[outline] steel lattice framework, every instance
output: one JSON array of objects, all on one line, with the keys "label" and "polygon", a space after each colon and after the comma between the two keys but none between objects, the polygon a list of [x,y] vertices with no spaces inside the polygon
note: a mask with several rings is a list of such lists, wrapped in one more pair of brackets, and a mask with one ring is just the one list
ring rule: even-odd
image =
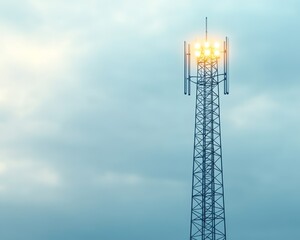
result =
[{"label": "steel lattice framework", "polygon": [[[224,195],[223,176],[222,155],[221,138],[220,115],[220,109],[219,86],[221,82],[224,82],[224,93],[228,95],[228,38],[224,43],[224,50],[219,52],[218,47],[213,47],[208,44],[206,36],[205,46],[196,48],[196,56],[197,72],[196,76],[190,76],[190,45],[184,47],[185,66],[184,77],[184,92],[190,94],[190,82],[195,83],[196,87],[196,98],[195,119],[194,142],[193,164],[192,185],[191,212],[190,240],[226,240],[226,229],[225,214]],[[223,53],[223,71],[220,75],[219,70],[219,65],[221,60],[220,53]]]},{"label": "steel lattice framework", "polygon": [[192,187],[191,234],[191,240],[221,240],[226,239],[225,228],[224,194],[223,187],[222,157],[221,146],[220,119],[219,89],[218,72],[218,64],[216,59],[205,59],[198,62],[196,101],[195,128],[194,141],[193,172]]}]

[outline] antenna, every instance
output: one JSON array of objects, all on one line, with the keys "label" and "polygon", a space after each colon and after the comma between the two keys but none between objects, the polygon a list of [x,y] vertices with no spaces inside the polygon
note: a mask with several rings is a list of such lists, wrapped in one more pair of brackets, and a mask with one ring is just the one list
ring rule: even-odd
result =
[{"label": "antenna", "polygon": [[184,93],[186,96],[187,92],[187,60],[186,45],[186,41],[184,41]]},{"label": "antenna", "polygon": [[206,33],[206,42],[207,40],[207,34],[208,36],[207,27],[207,16],[205,19]]},{"label": "antenna", "polygon": [[224,94],[227,95],[229,94],[229,39],[227,36],[224,43]]},{"label": "antenna", "polygon": [[191,57],[190,48],[190,44],[187,44],[185,40],[184,43],[184,92],[185,96],[186,94],[190,95],[191,83],[191,68],[190,64],[191,62],[190,55]]},{"label": "antenna", "polygon": [[188,95],[190,95],[191,83],[191,57],[190,48],[190,44],[188,44],[188,51],[187,55],[188,59],[187,58],[188,62],[187,60],[188,68],[188,75],[187,82],[188,84],[187,89]]}]

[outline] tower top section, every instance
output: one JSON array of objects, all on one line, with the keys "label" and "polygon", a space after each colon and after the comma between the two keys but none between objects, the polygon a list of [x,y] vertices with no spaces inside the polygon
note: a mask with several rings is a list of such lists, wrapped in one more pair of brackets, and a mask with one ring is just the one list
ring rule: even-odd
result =
[{"label": "tower top section", "polygon": [[224,93],[225,95],[229,94],[229,40],[227,36],[223,42],[218,40],[210,41],[208,40],[207,21],[207,16],[205,19],[205,41],[196,41],[191,44],[184,41],[184,94],[190,95],[191,83],[198,84],[204,83],[206,81],[201,81],[198,71],[196,75],[191,74],[191,66],[193,62],[191,62],[191,57],[195,61],[198,69],[202,67],[208,66],[210,64],[216,64],[218,69],[218,83],[224,82]]}]

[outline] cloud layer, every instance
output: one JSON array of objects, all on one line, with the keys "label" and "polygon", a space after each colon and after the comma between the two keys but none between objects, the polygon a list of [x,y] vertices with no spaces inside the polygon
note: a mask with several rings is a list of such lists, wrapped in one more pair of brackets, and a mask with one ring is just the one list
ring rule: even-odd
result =
[{"label": "cloud layer", "polygon": [[204,17],[209,18],[209,36],[222,37],[229,36],[231,44],[231,95],[222,98],[222,124],[228,239],[299,239],[299,195],[298,157],[300,105],[298,75],[299,21],[297,1],[263,1],[239,2],[234,0],[209,2],[156,0],[136,1],[79,1],[0,1],[0,105],[0,203],[1,207],[0,230],[3,239],[52,239],[97,239],[114,240],[120,238],[134,240],[172,239],[176,240],[188,238],[189,228],[193,132],[194,96],[188,98],[182,95],[182,46],[184,40],[192,41],[204,35]]}]

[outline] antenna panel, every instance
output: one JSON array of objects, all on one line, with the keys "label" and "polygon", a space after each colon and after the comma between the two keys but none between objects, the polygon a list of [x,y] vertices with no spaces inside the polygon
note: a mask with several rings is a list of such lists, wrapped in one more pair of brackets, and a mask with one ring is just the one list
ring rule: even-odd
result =
[{"label": "antenna panel", "polygon": [[188,44],[187,60],[188,60],[187,62],[188,66],[187,65],[188,69],[187,75],[188,73],[187,80],[187,91],[188,95],[190,95],[191,83],[190,79],[191,73],[190,75],[191,71],[191,59],[190,48],[190,44]]},{"label": "antenna panel", "polygon": [[229,94],[229,40],[227,36],[226,39],[224,43],[224,94],[227,95]]},{"label": "antenna panel", "polygon": [[187,60],[186,45],[186,41],[184,41],[184,93],[186,96],[187,92]]},{"label": "antenna panel", "polygon": [[185,96],[186,94],[190,95],[191,83],[190,78],[191,80],[190,71],[191,73],[191,68],[190,63],[191,65],[190,52],[190,44],[187,44],[185,40],[184,43],[184,92]]}]

